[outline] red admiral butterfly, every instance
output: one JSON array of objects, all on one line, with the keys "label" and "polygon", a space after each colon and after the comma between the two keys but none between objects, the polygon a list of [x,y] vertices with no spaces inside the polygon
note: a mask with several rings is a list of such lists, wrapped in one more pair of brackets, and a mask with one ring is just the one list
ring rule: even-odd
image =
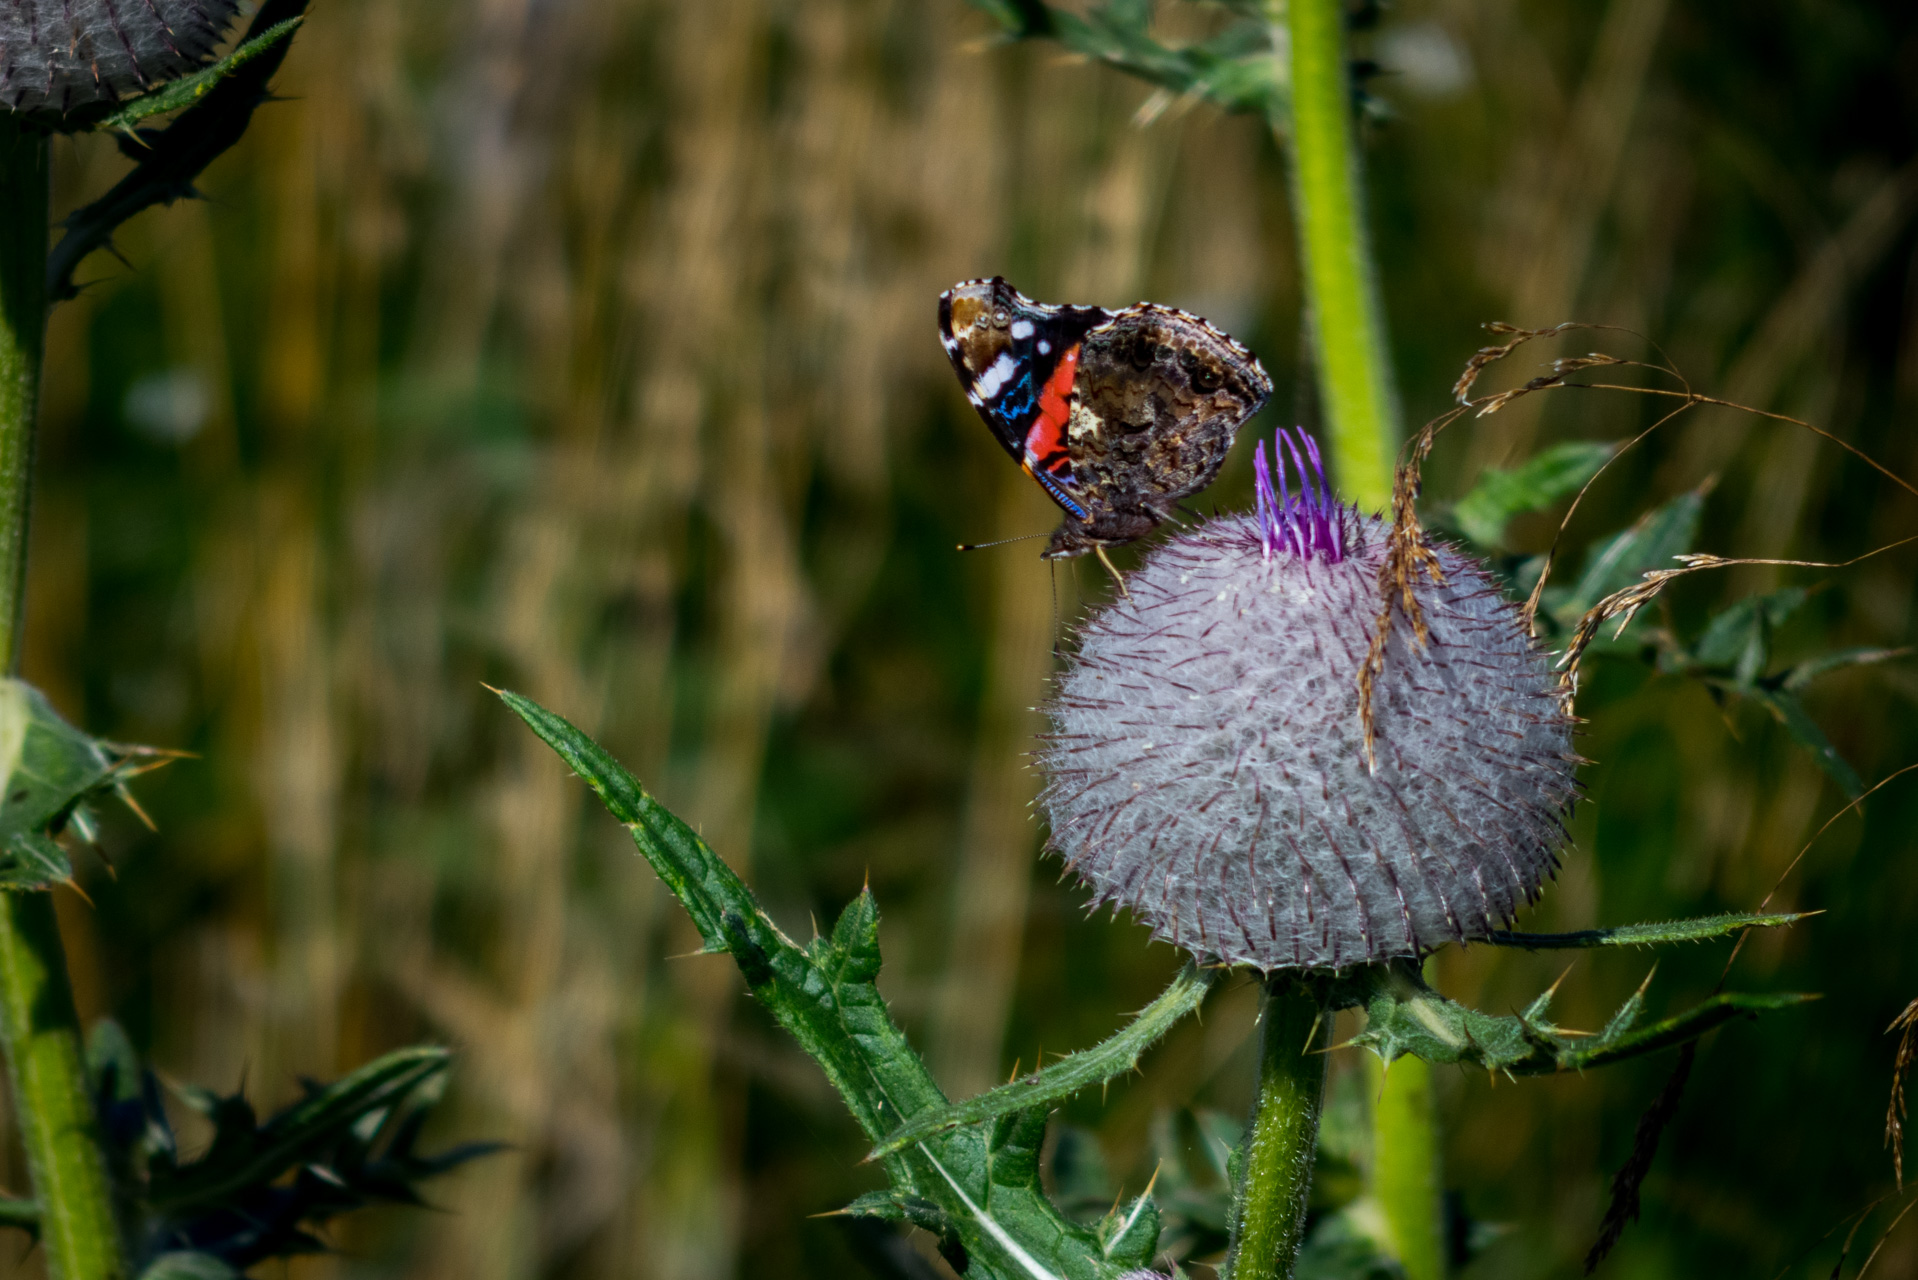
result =
[{"label": "red admiral butterfly", "polygon": [[1047,559],[1072,557],[1137,539],[1173,517],[1175,504],[1213,482],[1241,425],[1264,405],[1273,386],[1251,351],[1198,316],[1146,302],[1122,310],[1037,304],[998,277],[961,283],[939,297],[940,338],[966,392],[997,439],[1067,514],[1043,555]]}]

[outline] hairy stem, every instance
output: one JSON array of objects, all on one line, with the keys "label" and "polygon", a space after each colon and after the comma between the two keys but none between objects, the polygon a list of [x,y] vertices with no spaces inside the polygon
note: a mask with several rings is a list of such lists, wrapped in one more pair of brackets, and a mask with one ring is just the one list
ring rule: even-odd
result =
[{"label": "hairy stem", "polygon": [[[81,1036],[50,893],[44,892],[0,892],[0,1039],[4,1039],[18,1123],[41,1213],[41,1234],[52,1280],[122,1280],[127,1275],[85,1075]],[[33,447],[47,310],[45,276],[49,223],[48,139],[0,111],[0,594],[0,671],[18,671]]]},{"label": "hairy stem", "polygon": [[1223,1275],[1232,1280],[1283,1280],[1290,1277],[1302,1238],[1313,1176],[1326,1066],[1324,1053],[1310,1051],[1325,1007],[1319,993],[1295,977],[1281,973],[1269,982],[1263,1003],[1259,1086],[1250,1124],[1238,1157],[1241,1165],[1234,1200],[1231,1248]]},{"label": "hairy stem", "polygon": [[[1280,122],[1291,159],[1293,201],[1324,414],[1340,490],[1366,508],[1384,508],[1391,499],[1399,410],[1363,205],[1341,0],[1269,0],[1273,22],[1285,22],[1290,74],[1290,119]],[[1438,1147],[1428,1064],[1406,1057],[1381,1083],[1374,1115],[1372,1187],[1409,1280],[1441,1280],[1444,1270]]]},{"label": "hairy stem", "polygon": [[32,458],[47,310],[44,275],[49,236],[48,135],[17,125],[11,114],[0,110],[0,672],[15,674],[19,665],[19,636],[23,604]]},{"label": "hairy stem", "polygon": [[1284,26],[1284,46],[1289,50],[1290,116],[1273,122],[1291,159],[1293,204],[1322,405],[1339,491],[1365,509],[1384,509],[1390,501],[1399,412],[1362,201],[1341,0],[1266,0],[1270,21]]},{"label": "hairy stem", "polygon": [[1366,1054],[1368,1069],[1373,1085],[1371,1189],[1383,1212],[1392,1246],[1408,1280],[1443,1280],[1446,1270],[1439,1154],[1434,1116],[1430,1064],[1412,1055],[1401,1056],[1387,1071],[1375,1056]]}]

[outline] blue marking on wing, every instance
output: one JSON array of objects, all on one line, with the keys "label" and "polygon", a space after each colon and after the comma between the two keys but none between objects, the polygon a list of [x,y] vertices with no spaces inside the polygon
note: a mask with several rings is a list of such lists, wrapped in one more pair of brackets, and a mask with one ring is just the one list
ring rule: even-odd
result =
[{"label": "blue marking on wing", "polygon": [[1054,501],[1069,513],[1082,521],[1089,518],[1086,510],[1068,495],[1058,480],[1043,470],[1028,471]]},{"label": "blue marking on wing", "polygon": [[1033,367],[1028,354],[1015,346],[1016,374],[1014,380],[1003,386],[994,403],[995,410],[1000,416],[1010,437],[1008,443],[1016,448],[1022,448],[1025,434],[1037,410],[1037,394],[1033,377]]}]

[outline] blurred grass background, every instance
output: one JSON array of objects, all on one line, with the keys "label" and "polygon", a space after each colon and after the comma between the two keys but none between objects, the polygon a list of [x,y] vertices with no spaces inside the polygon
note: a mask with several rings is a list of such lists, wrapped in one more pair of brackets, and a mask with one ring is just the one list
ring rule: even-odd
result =
[{"label": "blurred grass background", "polygon": [[[158,835],[122,819],[62,912],[84,1015],[116,1014],[167,1074],[279,1101],[394,1044],[435,1037],[463,1050],[442,1133],[515,1144],[437,1185],[438,1214],[372,1217],[290,1275],[484,1279],[861,1275],[846,1234],[822,1214],[877,1182],[834,1095],[708,957],[623,837],[481,686],[516,687],[596,733],[748,876],[778,920],[801,935],[869,880],[885,912],[886,992],[953,1092],[1107,1033],[1169,978],[1177,958],[1128,924],[1090,919],[1037,852],[1026,751],[1057,625],[1108,589],[1095,565],[1044,566],[1029,543],[961,557],[954,543],[1049,531],[1057,513],[1003,458],[960,395],[933,334],[934,295],[957,279],[1001,272],[1043,300],[1186,305],[1252,343],[1280,387],[1258,428],[1311,419],[1282,159],[1260,123],[1178,105],[1140,126],[1147,88],[1040,46],[1004,48],[960,1],[334,0],[316,8],[248,139],[206,175],[206,199],[142,216],[51,329],[25,674],[94,732],[202,753],[140,785]],[[1412,424],[1440,410],[1484,320],[1612,322],[1653,337],[1699,389],[1818,421],[1909,477],[1918,467],[1918,16],[1899,4],[1669,0],[1405,0],[1360,39],[1392,118],[1368,128],[1368,183],[1400,383]],[[1896,782],[1817,845],[1780,901],[1828,914],[1745,948],[1735,981],[1827,999],[1708,1040],[1613,1275],[1736,1275],[1825,1274],[1839,1221],[1891,1187],[1881,1133],[1893,1048],[1882,1029],[1918,990],[1918,789]],[[1555,929],[1751,907],[1843,797],[1759,710],[1716,707],[1698,685],[1596,661],[1581,704],[1593,766],[1569,864],[1528,925]],[[1472,1217],[1510,1225],[1468,1276],[1574,1275],[1664,1059],[1587,1076],[1509,1086],[1439,1071],[1448,1182]],[[1715,475],[1703,550],[1838,560],[1913,532],[1916,503],[1810,434],[1712,410],[1693,415],[1609,471],[1573,524],[1579,540]],[[1245,1105],[1253,993],[1237,987],[1153,1054],[1142,1077],[1068,1109],[1136,1190],[1155,1112],[1184,1104]],[[1907,547],[1837,574],[1755,569],[1673,591],[1681,622],[1771,582],[1829,581],[1783,645],[1910,643],[1918,556]],[[1558,394],[1448,433],[1427,476],[1438,501],[1545,442],[1630,435],[1652,410],[1627,396]],[[1812,710],[1868,782],[1918,758],[1918,675],[1894,663],[1818,685]],[[1442,954],[1433,975],[1448,994],[1506,1013],[1558,976],[1560,961],[1477,949]],[[1644,957],[1583,960],[1561,990],[1568,1025],[1590,1025],[1644,977]],[[57,144],[57,210],[101,192],[125,165],[104,137]],[[1702,995],[1724,951],[1667,956],[1654,1000]],[[1918,1231],[1906,1224],[1874,1274],[1918,1275]],[[1207,502],[1250,498],[1239,458]]]}]

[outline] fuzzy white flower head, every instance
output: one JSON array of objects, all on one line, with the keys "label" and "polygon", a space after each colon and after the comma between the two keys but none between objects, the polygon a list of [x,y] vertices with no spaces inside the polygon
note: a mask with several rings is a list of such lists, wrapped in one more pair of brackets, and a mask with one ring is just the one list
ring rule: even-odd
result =
[{"label": "fuzzy white flower head", "polygon": [[1548,660],[1482,566],[1450,548],[1434,546],[1444,582],[1416,581],[1428,642],[1395,612],[1373,693],[1376,769],[1367,766],[1358,680],[1377,622],[1388,526],[1332,499],[1311,437],[1279,434],[1301,488],[1292,494],[1282,451],[1276,490],[1260,443],[1256,514],[1220,517],[1163,544],[1128,579],[1129,594],[1089,620],[1048,710],[1053,729],[1040,753],[1051,848],[1094,890],[1096,902],[1124,905],[1162,937],[1204,957],[1262,968],[1335,968],[1388,957],[1421,955],[1448,941],[1481,938],[1505,926],[1553,872],[1577,789],[1571,730]]}]

